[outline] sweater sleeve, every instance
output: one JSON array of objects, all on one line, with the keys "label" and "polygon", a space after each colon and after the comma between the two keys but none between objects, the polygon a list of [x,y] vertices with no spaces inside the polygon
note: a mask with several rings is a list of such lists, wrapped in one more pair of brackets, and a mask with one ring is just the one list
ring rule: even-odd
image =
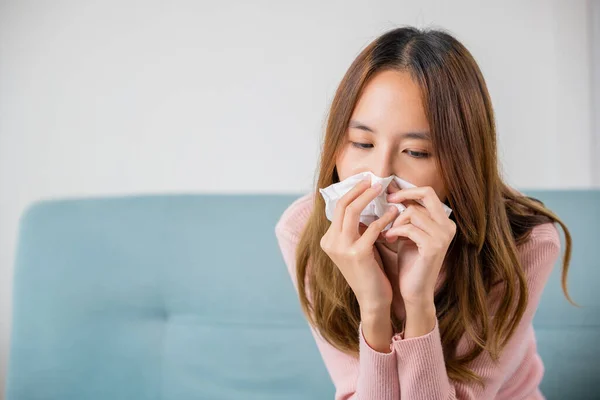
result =
[{"label": "sweater sleeve", "polygon": [[[329,374],[336,389],[335,400],[396,400],[400,399],[396,353],[390,343],[390,353],[381,353],[371,348],[366,342],[362,333],[362,323],[357,332],[359,340],[359,358],[354,357],[337,349],[323,338],[314,327],[310,326],[311,331]],[[298,290],[295,267],[295,250],[299,237],[284,229],[276,228],[276,235],[279,246],[296,291]]]},{"label": "sweater sleeve", "polygon": [[[529,293],[529,297],[525,312],[513,335],[501,352],[498,364],[493,361],[488,352],[482,352],[468,367],[482,377],[485,384],[485,388],[475,382],[466,384],[449,380],[445,366],[438,321],[431,332],[419,337],[403,339],[401,335],[395,335],[392,341],[397,356],[399,383],[401,390],[401,398],[415,400],[450,399],[492,399],[501,393],[505,382],[511,382],[514,372],[525,357],[535,357],[536,355],[527,354],[528,336],[533,335],[532,321],[538,306],[542,292],[560,252],[560,241],[556,227],[551,223],[535,226],[530,239],[521,246],[521,261],[526,277]],[[495,289],[488,295],[493,308],[500,300],[500,291]],[[467,343],[464,335],[458,350]],[[534,391],[538,388],[527,388]]]}]

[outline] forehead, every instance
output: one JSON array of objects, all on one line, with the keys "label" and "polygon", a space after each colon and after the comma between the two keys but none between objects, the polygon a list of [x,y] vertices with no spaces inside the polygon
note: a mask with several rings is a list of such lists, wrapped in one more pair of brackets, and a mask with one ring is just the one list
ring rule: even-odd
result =
[{"label": "forehead", "polygon": [[380,72],[370,79],[363,90],[353,113],[353,119],[357,119],[369,126],[389,132],[399,132],[419,130],[427,130],[429,127],[422,101],[422,93],[420,87],[412,78],[409,72],[403,72],[390,70]]}]

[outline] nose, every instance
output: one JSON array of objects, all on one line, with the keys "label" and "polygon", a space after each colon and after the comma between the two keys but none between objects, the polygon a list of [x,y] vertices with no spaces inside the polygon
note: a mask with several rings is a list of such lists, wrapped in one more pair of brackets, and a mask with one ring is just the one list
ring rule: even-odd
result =
[{"label": "nose", "polygon": [[385,178],[390,176],[393,175],[393,171],[392,173],[391,170],[372,170],[371,172],[376,175],[382,178]]},{"label": "nose", "polygon": [[379,153],[373,161],[371,172],[380,177],[385,178],[389,176],[394,174],[394,169],[392,163],[392,159],[391,155]]}]

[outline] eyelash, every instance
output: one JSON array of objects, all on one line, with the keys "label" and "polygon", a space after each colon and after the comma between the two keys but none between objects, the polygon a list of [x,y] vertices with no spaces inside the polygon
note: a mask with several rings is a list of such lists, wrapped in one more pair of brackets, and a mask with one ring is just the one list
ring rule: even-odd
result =
[{"label": "eyelash", "polygon": [[[421,159],[427,158],[429,157],[429,153],[425,152],[419,152],[408,150],[407,151],[414,154],[418,154],[420,156],[410,156],[414,158]],[[352,141],[352,145],[357,148],[362,150],[366,150],[369,148],[361,146],[373,146],[369,144],[368,144],[353,142]]]}]

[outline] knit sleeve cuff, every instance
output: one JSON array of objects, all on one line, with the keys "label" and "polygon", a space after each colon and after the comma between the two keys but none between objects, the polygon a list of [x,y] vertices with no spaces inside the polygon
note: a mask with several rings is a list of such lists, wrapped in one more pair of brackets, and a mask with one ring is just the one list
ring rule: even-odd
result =
[{"label": "knit sleeve cuff", "polygon": [[366,398],[383,399],[388,399],[391,393],[399,393],[398,377],[396,352],[394,348],[390,342],[390,353],[383,353],[376,350],[369,346],[364,337],[362,322],[359,326],[359,359],[360,371],[357,383],[357,392],[369,394]]},{"label": "knit sleeve cuff", "polygon": [[404,339],[402,334],[398,334],[393,337],[392,345],[395,350],[400,387],[407,389],[412,388],[419,388],[417,397],[408,397],[412,399],[424,399],[435,398],[438,393],[447,393],[450,389],[450,384],[445,365],[438,320],[436,319],[435,325],[432,331],[422,336]]}]

